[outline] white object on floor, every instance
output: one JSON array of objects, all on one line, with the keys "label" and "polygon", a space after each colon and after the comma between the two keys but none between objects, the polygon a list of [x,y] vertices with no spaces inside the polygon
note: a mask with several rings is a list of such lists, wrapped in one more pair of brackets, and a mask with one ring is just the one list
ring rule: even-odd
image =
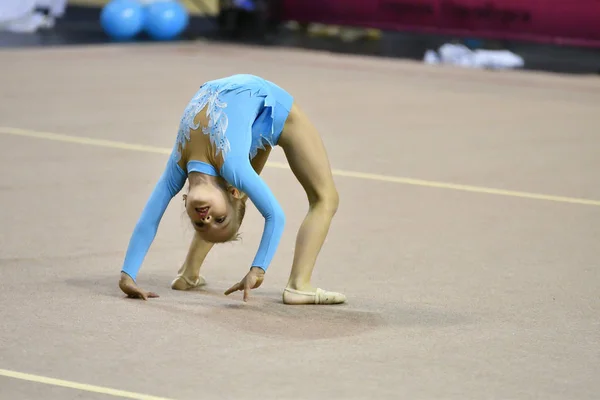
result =
[{"label": "white object on floor", "polygon": [[523,58],[514,53],[507,50],[472,50],[461,44],[444,44],[436,52],[432,50],[427,50],[424,57],[425,64],[445,64],[471,68],[508,69],[520,68],[524,66],[524,62]]},{"label": "white object on floor", "polygon": [[[35,0],[36,7],[40,8],[44,8],[48,9],[49,15],[55,18],[59,18],[64,15],[67,4],[67,0]],[[7,0],[2,0],[5,1]]]},{"label": "white object on floor", "polygon": [[[63,16],[67,5],[67,0],[0,0],[0,31],[2,30],[19,33],[32,33],[41,28],[50,28],[54,26],[54,19]],[[36,11],[36,7],[49,9],[47,16],[40,12]]]},{"label": "white object on floor", "polygon": [[512,52],[507,50],[475,50],[476,63],[490,69],[506,69],[521,68],[524,66],[524,62],[523,58]]},{"label": "white object on floor", "polygon": [[440,64],[441,61],[440,58],[436,52],[432,50],[427,50],[424,57],[424,61],[426,64],[435,65]]},{"label": "white object on floor", "polygon": [[35,8],[35,0],[4,0],[0,2],[0,29],[4,30],[10,27],[11,24],[15,24],[17,29],[20,31],[28,31],[32,29],[28,20]]}]

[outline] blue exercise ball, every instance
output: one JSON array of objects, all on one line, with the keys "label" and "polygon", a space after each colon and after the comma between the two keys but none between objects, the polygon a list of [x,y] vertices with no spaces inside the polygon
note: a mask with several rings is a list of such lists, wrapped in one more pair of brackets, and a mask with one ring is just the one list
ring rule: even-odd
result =
[{"label": "blue exercise ball", "polygon": [[103,7],[100,18],[101,25],[107,35],[113,39],[118,40],[127,40],[132,38],[142,31],[144,24],[144,11],[143,7],[138,1],[132,0],[112,0]]},{"label": "blue exercise ball", "polygon": [[177,37],[184,31],[188,24],[189,20],[189,16],[186,8],[179,1],[163,1],[159,0],[146,6],[145,24],[144,29],[147,34],[153,39],[158,40],[169,40]]}]

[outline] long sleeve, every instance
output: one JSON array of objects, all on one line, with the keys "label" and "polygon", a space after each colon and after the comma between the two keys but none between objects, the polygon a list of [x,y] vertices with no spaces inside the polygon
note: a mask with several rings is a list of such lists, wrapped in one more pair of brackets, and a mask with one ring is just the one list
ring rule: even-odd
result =
[{"label": "long sleeve", "polygon": [[168,205],[174,196],[183,188],[186,179],[186,175],[176,163],[173,157],[169,157],[165,170],[156,185],[147,202],[135,227],[129,243],[122,270],[124,272],[131,276],[134,281],[145,257],[155,237],[160,222]]},{"label": "long sleeve", "polygon": [[231,184],[248,195],[250,199],[265,219],[264,229],[259,247],[253,262],[252,266],[261,268],[266,271],[270,264],[279,244],[285,225],[285,215],[283,210],[270,189],[259,175],[254,170],[248,157],[239,156],[241,157],[229,157],[223,165],[221,172],[222,176]]}]

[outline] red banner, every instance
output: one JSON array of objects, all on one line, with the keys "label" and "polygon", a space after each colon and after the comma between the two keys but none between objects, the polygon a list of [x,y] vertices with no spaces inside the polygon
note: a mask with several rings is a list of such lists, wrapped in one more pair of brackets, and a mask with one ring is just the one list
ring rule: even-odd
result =
[{"label": "red banner", "polygon": [[283,19],[309,23],[319,23],[381,29],[386,30],[431,33],[466,37],[471,36],[486,39],[524,40],[543,43],[566,44],[593,47],[600,47],[600,0],[445,0],[283,0]]}]

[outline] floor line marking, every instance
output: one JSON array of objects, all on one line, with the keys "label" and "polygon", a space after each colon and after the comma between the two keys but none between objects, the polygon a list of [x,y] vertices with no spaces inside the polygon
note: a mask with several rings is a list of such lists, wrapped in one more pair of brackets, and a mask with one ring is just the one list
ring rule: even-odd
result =
[{"label": "floor line marking", "polygon": [[[333,175],[368,180],[402,184],[425,187],[446,189],[470,192],[549,201],[585,205],[600,206],[600,200],[577,198],[508,190],[477,186],[457,184],[445,182],[432,181],[402,177],[333,169]],[[0,126],[0,133],[4,134],[28,137],[102,147],[133,151],[165,154],[169,155],[173,149],[146,145],[76,136]],[[281,169],[290,169],[287,163],[273,162],[267,162],[266,167]]]},{"label": "floor line marking", "polygon": [[0,376],[44,384],[66,388],[75,389],[88,392],[92,392],[111,396],[139,400],[173,400],[170,399],[132,392],[120,390],[104,387],[51,378],[43,376],[24,373],[3,369],[0,369]]}]

